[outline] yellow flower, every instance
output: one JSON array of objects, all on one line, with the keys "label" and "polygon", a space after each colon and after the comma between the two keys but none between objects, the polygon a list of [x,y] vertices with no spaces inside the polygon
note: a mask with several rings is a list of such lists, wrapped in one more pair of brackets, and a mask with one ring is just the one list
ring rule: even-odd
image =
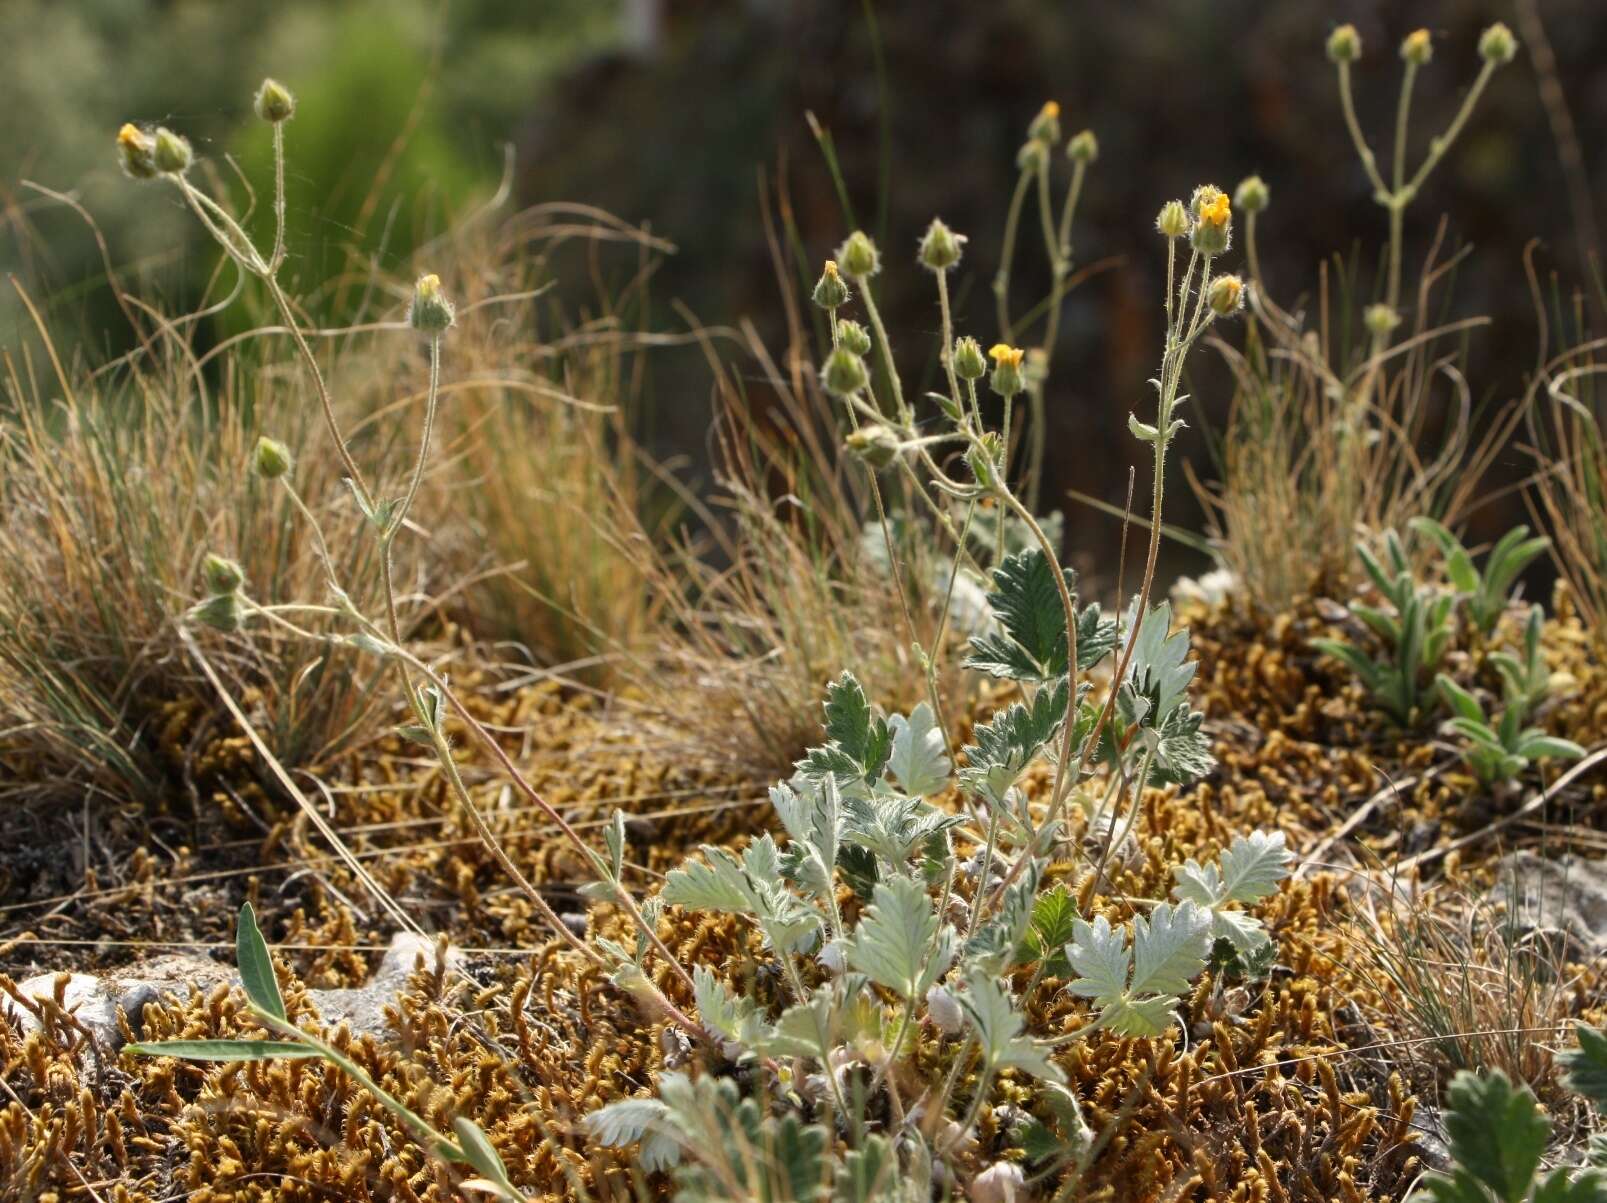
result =
[{"label": "yellow flower", "polygon": [[121,146],[131,150],[142,149],[146,143],[146,137],[139,128],[131,123],[125,123],[119,131],[117,140]]},{"label": "yellow flower", "polygon": [[1420,66],[1426,64],[1431,58],[1433,50],[1430,31],[1424,27],[1411,32],[1404,38],[1400,49],[1401,57],[1406,61]]},{"label": "yellow flower", "polygon": [[1217,227],[1224,227],[1231,218],[1231,208],[1228,196],[1219,190],[1209,189],[1201,199],[1198,214],[1198,221]]},{"label": "yellow flower", "polygon": [[1015,348],[1003,343],[999,343],[990,348],[989,355],[997,364],[1002,366],[1007,364],[1012,368],[1020,369],[1025,353],[1022,348]]},{"label": "yellow flower", "polygon": [[1049,100],[1043,106],[1041,112],[1042,116],[1049,119],[1057,119],[1060,114],[1060,107],[1057,101]]}]

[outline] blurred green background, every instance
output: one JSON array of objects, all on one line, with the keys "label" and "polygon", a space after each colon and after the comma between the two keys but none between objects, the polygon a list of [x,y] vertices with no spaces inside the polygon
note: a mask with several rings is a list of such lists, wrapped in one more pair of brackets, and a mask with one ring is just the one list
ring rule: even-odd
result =
[{"label": "blurred green background", "polygon": [[[884,305],[912,372],[926,361],[937,319],[928,279],[908,262],[921,229],[935,213],[972,238],[957,290],[958,325],[992,341],[990,281],[1018,146],[1026,123],[1046,97],[1060,100],[1069,132],[1088,125],[1102,141],[1074,237],[1079,264],[1105,264],[1068,302],[1051,390],[1050,500],[1075,487],[1119,503],[1134,454],[1124,426],[1155,367],[1164,258],[1149,228],[1159,203],[1207,180],[1229,187],[1252,170],[1268,179],[1274,202],[1262,228],[1266,275],[1285,306],[1312,292],[1319,262],[1338,253],[1371,272],[1385,224],[1346,140],[1323,40],[1337,22],[1356,22],[1368,50],[1356,73],[1361,120],[1386,154],[1403,34],[1421,24],[1434,32],[1436,53],[1417,90],[1418,148],[1449,119],[1477,67],[1475,39],[1490,20],[1507,20],[1526,47],[1497,77],[1465,135],[1414,211],[1407,261],[1417,263],[1445,213],[1447,245],[1478,248],[1458,272],[1451,315],[1490,313],[1497,325],[1470,348],[1470,384],[1478,401],[1516,396],[1536,358],[1536,326],[1522,264],[1525,245],[1539,238],[1538,263],[1570,283],[1589,279],[1607,167],[1600,134],[1607,126],[1607,7],[1598,0],[1160,0],[960,3],[955,0],[383,0],[3,0],[0,27],[9,62],[0,80],[0,195],[7,219],[0,264],[49,307],[52,322],[108,352],[122,345],[90,232],[76,216],[21,186],[25,179],[72,192],[96,217],[118,266],[174,308],[194,299],[214,259],[168,194],[131,187],[115,170],[111,139],[123,119],[169,123],[214,166],[229,153],[261,191],[268,167],[266,138],[249,113],[253,86],[269,72],[296,90],[302,106],[291,128],[291,279],[305,292],[356,247],[396,267],[446,217],[495,190],[507,143],[516,148],[515,202],[582,200],[651,226],[678,246],[655,287],[663,327],[680,325],[671,297],[710,323],[750,319],[774,341],[784,332],[781,289],[765,239],[761,193],[787,196],[809,257],[824,257],[846,232],[840,207],[804,117],[812,111],[834,136],[856,214],[885,245]],[[709,377],[696,352],[666,354],[655,382],[654,449],[706,464]],[[1067,525],[1074,560],[1105,552],[1117,534],[1110,518],[1078,507]],[[1031,230],[1018,264],[1019,312],[1048,285]],[[1205,419],[1222,420],[1228,384],[1207,371],[1198,389]],[[24,334],[14,291],[0,294],[0,342],[13,347]],[[1584,151],[1571,171],[1556,130],[1561,97]],[[1177,520],[1198,524],[1177,488]],[[1536,58],[1535,16],[1549,42]]]}]

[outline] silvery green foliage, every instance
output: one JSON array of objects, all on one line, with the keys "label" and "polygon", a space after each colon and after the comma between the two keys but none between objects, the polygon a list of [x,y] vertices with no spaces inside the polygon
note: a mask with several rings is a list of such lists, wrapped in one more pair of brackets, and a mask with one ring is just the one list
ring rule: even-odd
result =
[{"label": "silvery green foliage", "polygon": [[1172,1023],[1180,995],[1204,968],[1210,945],[1211,915],[1188,901],[1174,907],[1168,903],[1158,904],[1147,919],[1141,916],[1133,919],[1131,941],[1124,930],[1112,927],[1104,916],[1097,916],[1092,924],[1078,919],[1074,925],[1075,938],[1064,954],[1077,976],[1070,985],[1072,992],[1091,999],[1101,1009],[1096,1024],[1125,1036],[1158,1036]]},{"label": "silvery green foliage", "polygon": [[[1033,965],[1033,986],[1046,977],[1065,979],[1098,1010],[1085,1032],[1104,1027],[1126,1036],[1162,1036],[1219,936],[1240,948],[1269,942],[1246,908],[1275,890],[1289,863],[1280,835],[1236,841],[1216,862],[1179,868],[1176,901],[1161,901],[1126,924],[1084,919],[1065,885],[1043,888],[1058,821],[1033,811],[1018,783],[1033,765],[1082,762],[1098,716],[1085,672],[1133,640],[1112,727],[1121,749],[1107,760],[1130,780],[1149,762],[1152,782],[1191,781],[1214,763],[1187,697],[1194,673],[1186,632],[1173,632],[1165,604],[1124,631],[1092,605],[1076,611],[1077,704],[1071,693],[1072,643],[1052,562],[1036,547],[1012,553],[995,568],[988,604],[996,625],[971,637],[969,666],[1020,687],[1022,697],[976,726],[957,771],[932,708],[923,702],[906,715],[881,713],[847,671],[829,685],[824,705],[824,736],[768,794],[783,834],[756,838],[740,855],[713,846],[667,875],[658,903],[739,916],[754,925],[779,970],[772,992],[744,997],[709,967],[694,970],[696,1016],[724,1055],[754,1082],[777,1085],[777,1106],[768,1114],[727,1080],[661,1075],[657,1100],[632,1099],[604,1108],[586,1121],[593,1138],[615,1146],[639,1143],[644,1166],[691,1162],[677,1171],[678,1199],[715,1199],[735,1181],[763,1197],[784,1180],[801,1198],[926,1199],[943,1153],[909,1132],[896,1142],[871,1135],[839,1159],[816,1143],[813,1106],[867,1108],[919,1031],[963,1044],[978,1070],[973,1086],[940,1096],[952,1119],[986,1098],[1001,1072],[1034,1079],[1054,1120],[1022,1131],[1037,1160],[1061,1165],[1092,1141],[1049,1043],[1032,1034],[1011,971]],[[965,808],[931,803],[957,787],[988,825],[970,832],[971,846],[988,848],[960,866],[952,844],[955,827],[974,822]],[[645,971],[641,953],[609,947],[633,972]],[[975,879],[971,891],[941,895],[941,886],[963,875]],[[804,1075],[783,1085],[775,1076],[783,1062]],[[724,1109],[718,1132],[710,1127],[710,1108]],[[858,897],[856,906],[838,900],[844,884]],[[609,856],[623,864],[610,835]]]},{"label": "silvery green foliage", "polygon": [[1118,691],[1114,717],[1103,738],[1101,751],[1108,764],[1120,764],[1135,773],[1147,758],[1151,766],[1147,784],[1187,784],[1210,773],[1216,767],[1208,739],[1201,730],[1204,717],[1189,704],[1189,690],[1198,666],[1187,658],[1191,642],[1187,629],[1173,630],[1169,601],[1151,608],[1140,623],[1130,609],[1124,624],[1125,630],[1136,630],[1131,658]]},{"label": "silvery green foliage", "polygon": [[1251,905],[1276,892],[1281,881],[1288,875],[1291,858],[1282,832],[1256,832],[1248,836],[1238,836],[1216,862],[1202,867],[1193,858],[1172,870],[1177,883],[1173,894],[1182,902],[1192,903],[1211,916],[1211,941],[1226,940],[1241,958],[1253,959],[1270,940],[1259,920],[1244,910],[1230,908]]}]

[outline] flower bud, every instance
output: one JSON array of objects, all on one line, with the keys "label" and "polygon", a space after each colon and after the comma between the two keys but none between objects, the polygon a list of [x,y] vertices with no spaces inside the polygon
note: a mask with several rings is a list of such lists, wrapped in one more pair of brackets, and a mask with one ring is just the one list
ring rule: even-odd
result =
[{"label": "flower bud", "polygon": [[1028,139],[1051,146],[1057,144],[1061,139],[1060,108],[1058,102],[1051,100],[1046,102],[1028,127]]},{"label": "flower bud", "polygon": [[1092,130],[1084,129],[1069,140],[1066,149],[1066,155],[1075,162],[1092,163],[1098,158],[1099,148],[1097,138]]},{"label": "flower bud", "polygon": [[238,563],[230,559],[214,554],[208,553],[203,564],[203,574],[208,591],[214,595],[232,594],[238,591],[244,583],[243,571]]},{"label": "flower bud", "polygon": [[934,217],[919,245],[918,259],[921,265],[935,272],[950,270],[959,263],[966,236],[954,234],[940,219]]},{"label": "flower bud", "polygon": [[927,1013],[934,1025],[942,1032],[949,1035],[958,1034],[965,1026],[962,1008],[949,990],[941,984],[934,984],[926,994]]},{"label": "flower bud", "polygon": [[289,449],[279,441],[264,436],[259,438],[255,449],[253,462],[256,472],[265,479],[277,479],[287,474],[293,465],[293,460]]},{"label": "flower bud", "polygon": [[217,594],[191,608],[190,615],[198,621],[221,631],[230,632],[237,631],[242,624],[242,610],[238,594],[232,592]]},{"label": "flower bud", "polygon": [[826,390],[834,396],[844,397],[857,393],[867,387],[869,380],[867,369],[861,356],[839,345],[829,355],[820,372],[821,381]]},{"label": "flower bud", "polygon": [[1046,168],[1048,161],[1048,152],[1044,143],[1035,139],[1030,139],[1021,146],[1016,158],[1017,167],[1024,172],[1035,173]]},{"label": "flower bud", "polygon": [[1190,210],[1194,218],[1190,244],[1202,254],[1212,256],[1224,254],[1231,244],[1231,205],[1226,194],[1214,186],[1205,184],[1196,190],[1191,200]]},{"label": "flower bud", "polygon": [[888,466],[893,462],[901,446],[901,441],[896,433],[884,424],[872,423],[851,432],[845,439],[845,444],[849,451],[865,461],[871,468],[879,470]]},{"label": "flower bud", "polygon": [[260,119],[271,124],[279,124],[289,119],[294,114],[296,102],[292,93],[282,85],[271,78],[266,78],[263,82],[256,94],[254,101],[255,112]]},{"label": "flower bud", "polygon": [[1509,28],[1504,23],[1496,22],[1482,32],[1478,45],[1478,50],[1481,58],[1488,62],[1498,65],[1509,63],[1517,53],[1517,41]]},{"label": "flower bud", "polygon": [[953,352],[953,365],[958,376],[967,380],[976,380],[985,375],[987,370],[985,358],[977,340],[970,336],[963,336],[956,341]]},{"label": "flower bud", "polygon": [[1039,387],[1047,380],[1049,372],[1048,353],[1042,347],[1033,347],[1026,351],[1022,373],[1025,384],[1029,387]]},{"label": "flower bud", "polygon": [[1419,28],[1406,35],[1400,46],[1400,56],[1406,62],[1414,66],[1424,66],[1431,60],[1433,52],[1432,36],[1427,28]]},{"label": "flower bud", "polygon": [[1229,274],[1216,277],[1209,287],[1207,299],[1211,311],[1218,317],[1227,317],[1237,313],[1244,305],[1244,287],[1242,279],[1236,275]]},{"label": "flower bud", "polygon": [[830,310],[843,306],[850,298],[850,290],[840,275],[836,261],[827,260],[812,295],[813,302],[822,309]]},{"label": "flower bud", "polygon": [[452,327],[455,320],[455,307],[442,291],[440,279],[436,274],[426,274],[418,278],[408,312],[408,322],[414,328],[427,334],[436,335]]},{"label": "flower bud", "polygon": [[1187,210],[1180,200],[1172,200],[1163,205],[1156,218],[1156,228],[1164,236],[1170,239],[1176,239],[1188,233],[1191,223]]},{"label": "flower bud", "polygon": [[155,133],[152,154],[153,163],[157,172],[183,175],[193,163],[193,154],[189,143],[185,138],[161,126]]},{"label": "flower bud", "polygon": [[863,325],[850,319],[844,319],[837,323],[838,344],[853,354],[861,356],[868,355],[872,348],[872,337]]},{"label": "flower bud", "polygon": [[862,231],[855,230],[838,249],[836,258],[842,269],[852,280],[861,281],[877,274],[880,270],[879,252],[870,238]]},{"label": "flower bud", "polygon": [[1327,54],[1330,60],[1337,64],[1354,62],[1361,56],[1362,44],[1359,34],[1354,25],[1346,24],[1334,29],[1327,42]]},{"label": "flower bud", "polygon": [[1024,1171],[1018,1163],[1006,1161],[997,1161],[976,1175],[972,1180],[968,1192],[970,1203],[1021,1203],[1027,1196]]},{"label": "flower bud", "polygon": [[1241,181],[1234,194],[1233,205],[1247,213],[1253,213],[1265,210],[1270,202],[1269,188],[1259,175],[1252,175]]},{"label": "flower bud", "polygon": [[1002,397],[1012,397],[1024,389],[1021,371],[1025,352],[1001,343],[990,348],[989,355],[994,361],[995,367],[990,380],[991,389]]},{"label": "flower bud", "polygon": [[154,157],[154,141],[150,135],[131,123],[124,123],[117,136],[117,146],[120,164],[126,175],[133,179],[144,180],[154,178],[157,173]]},{"label": "flower bud", "polygon": [[1398,326],[1402,320],[1400,314],[1388,304],[1377,303],[1367,307],[1364,313],[1364,324],[1368,331],[1377,337],[1387,334]]},{"label": "flower bud", "polygon": [[969,449],[966,456],[967,463],[978,484],[987,489],[996,488],[999,482],[998,466],[1001,459],[1001,440],[995,431],[987,431],[980,436],[978,443]]}]

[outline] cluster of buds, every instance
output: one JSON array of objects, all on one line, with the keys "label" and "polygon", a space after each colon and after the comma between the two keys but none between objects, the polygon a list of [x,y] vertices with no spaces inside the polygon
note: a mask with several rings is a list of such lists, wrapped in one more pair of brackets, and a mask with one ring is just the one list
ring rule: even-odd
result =
[{"label": "cluster of buds", "polygon": [[231,632],[239,629],[242,619],[241,590],[244,584],[244,573],[238,562],[210,552],[203,561],[203,577],[209,596],[191,610],[191,614],[198,620],[217,629]]},{"label": "cluster of buds", "polygon": [[163,175],[184,175],[193,163],[193,152],[187,140],[162,126],[151,132],[126,122],[119,131],[117,138],[119,162],[126,175],[135,180],[147,180]]},{"label": "cluster of buds", "polygon": [[[1034,173],[1047,168],[1051,153],[1062,139],[1061,108],[1057,101],[1050,100],[1045,103],[1029,125],[1026,140],[1017,154],[1017,165],[1021,170]],[[1084,129],[1070,138],[1065,147],[1066,156],[1075,163],[1088,164],[1096,160],[1099,152],[1098,141],[1093,131]]]},{"label": "cluster of buds", "polygon": [[[1484,29],[1478,43],[1478,53],[1485,62],[1499,66],[1510,62],[1517,53],[1517,40],[1505,23],[1497,22]],[[1361,56],[1363,47],[1362,40],[1354,25],[1344,24],[1334,29],[1327,40],[1326,49],[1328,58],[1336,64],[1345,65],[1357,61]],[[1428,29],[1417,29],[1406,35],[1399,47],[1400,57],[1411,66],[1422,66],[1431,61],[1433,54],[1432,35]]]}]

